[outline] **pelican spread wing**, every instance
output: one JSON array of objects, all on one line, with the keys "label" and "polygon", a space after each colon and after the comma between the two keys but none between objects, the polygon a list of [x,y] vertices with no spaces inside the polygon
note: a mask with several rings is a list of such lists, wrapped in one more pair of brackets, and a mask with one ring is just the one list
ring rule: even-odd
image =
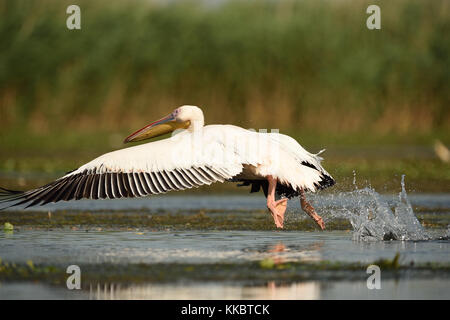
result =
[{"label": "pelican spread wing", "polygon": [[[335,181],[321,165],[322,158],[308,152],[295,140],[288,136],[276,133],[260,133],[229,125],[203,125],[203,114],[199,108],[191,106],[182,106],[168,116],[141,129],[129,136],[124,142],[140,141],[183,128],[183,131],[169,138],[107,153],[89,162],[75,170],[48,184],[29,191],[14,191],[0,188],[0,205],[6,205],[3,209],[11,206],[24,205],[28,207],[52,202],[85,199],[114,199],[128,197],[141,197],[177,190],[183,190],[216,182],[239,181],[246,185],[252,185],[251,191],[257,191],[262,187],[267,198],[269,208],[278,227],[282,227],[285,205],[284,199],[275,202],[274,197],[275,193],[290,198],[299,194],[304,201],[303,191],[314,191],[333,185]],[[308,212],[308,206],[302,202],[302,206],[322,227],[314,211]]]},{"label": "pelican spread wing", "polygon": [[[140,197],[177,190],[182,190],[218,182],[223,182],[231,178],[242,170],[242,164],[235,158],[234,163],[229,161],[220,163],[205,156],[205,153],[197,153],[195,162],[186,161],[182,158],[174,159],[178,154],[182,155],[189,153],[191,147],[186,134],[183,140],[175,136],[171,138],[151,143],[123,149],[105,154],[52,182],[36,189],[25,192],[20,192],[3,189],[1,202],[8,202],[15,201],[14,205],[28,204],[26,207],[63,200],[96,199],[114,199],[126,197]],[[215,150],[225,149],[221,141],[209,141],[211,148],[211,143],[216,144]]]},{"label": "pelican spread wing", "polygon": [[[266,153],[278,143],[272,134],[266,137],[258,137],[258,133],[251,132],[234,126],[208,126],[204,129],[198,146],[187,132],[181,133],[168,139],[114,151],[103,155],[58,179],[48,184],[26,192],[14,191],[3,189],[1,202],[12,202],[16,205],[26,204],[27,207],[52,202],[85,199],[114,199],[126,197],[140,197],[172,191],[183,190],[204,185],[231,180],[258,183],[256,177],[252,177],[246,168],[259,166],[266,171],[273,169],[263,165],[267,162],[257,155],[258,151],[254,153],[249,151],[250,146],[243,146],[242,150],[235,145],[244,137],[254,145],[260,143],[257,139],[265,139],[268,148]],[[302,158],[296,161],[304,164],[303,175],[312,173],[318,176],[316,186],[320,188],[320,184],[326,175],[315,168],[322,168],[315,157],[308,153],[304,153]],[[285,174],[271,172],[282,180],[294,181]],[[284,153],[293,152],[289,148],[278,152]],[[272,158],[268,153],[266,160]],[[292,162],[285,159],[285,164]]]}]

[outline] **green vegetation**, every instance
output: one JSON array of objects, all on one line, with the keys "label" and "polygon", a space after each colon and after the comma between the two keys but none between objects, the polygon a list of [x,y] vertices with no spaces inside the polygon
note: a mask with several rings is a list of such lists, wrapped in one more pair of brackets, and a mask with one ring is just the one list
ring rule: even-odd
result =
[{"label": "green vegetation", "polygon": [[[41,229],[49,230],[63,228],[83,232],[103,230],[114,230],[140,232],[149,232],[159,230],[276,230],[273,220],[267,210],[215,210],[211,209],[197,210],[173,210],[169,211],[163,210],[129,210],[122,211],[55,211],[50,216],[47,212],[25,211],[5,211],[0,214],[0,225],[8,221],[13,224],[16,231],[24,230]],[[428,228],[433,229],[445,230],[450,220],[450,214],[447,208],[436,214],[418,212],[417,216],[420,222]],[[305,231],[318,231],[318,226],[302,212],[294,212],[286,219],[285,230],[290,231],[298,230]],[[329,219],[326,211],[321,213],[325,219],[327,230],[341,230],[347,232],[352,230],[349,220],[337,218]]]},{"label": "green vegetation", "polygon": [[[382,30],[370,31],[365,27],[367,1],[223,1],[211,5],[196,1],[174,1],[166,4],[144,0],[121,1],[115,0],[78,1],[82,15],[82,30],[70,31],[66,27],[68,1],[0,0],[0,163],[1,185],[7,187],[37,186],[104,152],[122,147],[121,141],[129,132],[166,114],[180,104],[195,104],[203,107],[207,123],[231,123],[248,128],[275,128],[296,138],[311,152],[327,147],[325,166],[345,189],[355,170],[361,182],[367,181],[380,190],[398,188],[397,177],[406,173],[408,186],[417,191],[450,192],[450,169],[432,156],[421,158],[406,154],[401,159],[387,155],[381,146],[420,145],[430,149],[436,138],[449,145],[450,107],[450,37],[450,12],[446,0],[428,1],[422,0],[378,1],[382,14]],[[376,147],[384,157],[355,156],[350,152],[338,157],[334,151],[341,146],[368,146]],[[28,173],[44,172],[49,176],[28,178],[7,176],[11,172]]]},{"label": "green vegetation", "polygon": [[8,222],[5,222],[4,224],[4,228],[3,228],[5,232],[9,231],[13,231],[14,230],[14,226]]},{"label": "green vegetation", "polygon": [[[316,280],[367,280],[367,264],[363,263],[333,262],[327,260],[316,262],[281,262],[270,267],[262,266],[257,262],[234,263],[198,264],[179,263],[167,264],[163,263],[149,264],[132,264],[126,265],[106,263],[101,264],[81,265],[83,272],[82,288],[88,289],[90,285],[101,283],[131,284],[148,283],[167,283],[181,281],[230,281],[251,284],[264,284],[268,281],[275,281],[279,283],[289,283],[297,281]],[[31,280],[45,282],[58,285],[65,285],[67,277],[65,266],[40,264],[35,266],[31,261],[25,264],[2,262],[0,259],[0,281],[18,281]],[[420,263],[418,264],[406,264],[393,266],[387,265],[382,265],[383,279],[393,278],[397,279],[406,278],[432,278],[436,276],[447,277],[450,272],[450,267],[448,263]]]},{"label": "green vegetation", "polygon": [[2,131],[24,129],[40,134],[102,129],[117,131],[132,129],[145,121],[164,114],[177,105],[190,103],[203,106],[209,122],[230,122],[248,127],[277,128],[307,135],[325,131],[328,136],[352,132],[381,135],[393,132],[402,135],[428,134],[450,125],[449,96],[450,15],[446,1],[381,1],[377,3],[382,9],[382,31],[370,31],[365,27],[367,1],[225,1],[213,6],[194,1],[184,1],[159,4],[141,0],[127,1],[78,1],[82,11],[82,30],[70,32],[65,26],[67,1],[1,0],[0,43],[0,123]]},{"label": "green vegetation", "polygon": [[[86,211],[79,212],[63,211],[54,212],[49,219],[47,212],[35,212],[31,211],[21,212],[3,212],[0,216],[0,224],[9,221],[15,225],[16,229],[44,229],[67,228],[83,231],[93,231],[106,229],[135,231],[162,230],[274,230],[275,226],[271,217],[266,210],[254,211],[243,210],[240,212],[236,210],[219,212],[205,209],[199,211],[195,210],[165,211],[159,211],[137,210],[94,212]],[[299,214],[302,219],[286,224],[286,230],[305,230],[312,231],[317,229],[313,221]],[[328,228],[332,230],[350,230],[351,226],[349,222],[337,219],[329,223]]]},{"label": "green vegetation", "polygon": [[1,259],[0,260],[0,280],[40,280],[44,280],[53,284],[64,283],[64,272],[66,271],[59,267],[51,266],[35,266],[31,260],[28,260],[27,263],[23,264],[10,263]]}]

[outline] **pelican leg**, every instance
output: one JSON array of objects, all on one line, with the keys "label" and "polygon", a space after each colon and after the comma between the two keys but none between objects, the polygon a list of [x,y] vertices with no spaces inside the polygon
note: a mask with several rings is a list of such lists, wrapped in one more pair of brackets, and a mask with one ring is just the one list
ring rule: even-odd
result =
[{"label": "pelican leg", "polygon": [[323,230],[325,229],[325,225],[323,220],[315,211],[315,210],[309,202],[307,202],[304,191],[303,189],[300,189],[300,201],[302,209],[314,220],[319,227]]},{"label": "pelican leg", "polygon": [[283,228],[284,220],[284,214],[286,210],[287,204],[287,199],[282,199],[275,202],[275,192],[277,183],[277,179],[276,179],[271,176],[266,176],[269,183],[268,189],[267,202],[267,206],[271,213],[277,228]]}]

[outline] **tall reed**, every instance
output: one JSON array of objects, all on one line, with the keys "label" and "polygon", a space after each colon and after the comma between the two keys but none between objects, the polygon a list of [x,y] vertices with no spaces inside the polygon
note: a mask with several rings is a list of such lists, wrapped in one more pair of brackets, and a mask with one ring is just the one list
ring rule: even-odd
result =
[{"label": "tall reed", "polygon": [[178,105],[193,104],[202,106],[210,123],[232,123],[254,128],[280,128],[287,132],[318,134],[325,131],[331,135],[355,133],[396,134],[427,133],[447,128],[450,124],[450,3],[444,0],[377,1],[382,13],[382,29],[371,31],[366,28],[366,7],[374,1],[219,1],[211,2],[183,1],[168,2],[101,0],[91,1],[77,0],[82,12],[82,30],[66,29],[66,8],[72,1],[48,0],[0,0],[0,132],[26,130],[39,133],[128,129],[142,125],[145,121],[165,114]]}]

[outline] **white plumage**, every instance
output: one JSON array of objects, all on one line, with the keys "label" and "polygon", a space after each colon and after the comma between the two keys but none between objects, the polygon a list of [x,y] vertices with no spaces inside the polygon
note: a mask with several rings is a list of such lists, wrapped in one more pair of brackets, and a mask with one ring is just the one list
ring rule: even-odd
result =
[{"label": "white plumage", "polygon": [[53,182],[39,188],[25,192],[19,192],[3,189],[3,202],[13,202],[12,205],[25,204],[29,206],[51,202],[84,198],[97,199],[108,199],[126,197],[139,197],[176,190],[182,190],[216,182],[240,181],[247,185],[262,186],[267,196],[267,177],[272,177],[278,181],[277,192],[288,197],[298,195],[301,190],[315,191],[334,184],[334,180],[320,164],[322,157],[308,152],[293,138],[279,133],[262,133],[244,129],[233,125],[203,125],[203,113],[198,107],[184,106],[177,109],[169,116],[147,126],[127,138],[126,142],[140,140],[142,136],[155,136],[153,132],[158,125],[163,127],[167,123],[172,123],[170,129],[181,127],[187,128],[168,138],[123,149],[104,154]]}]

